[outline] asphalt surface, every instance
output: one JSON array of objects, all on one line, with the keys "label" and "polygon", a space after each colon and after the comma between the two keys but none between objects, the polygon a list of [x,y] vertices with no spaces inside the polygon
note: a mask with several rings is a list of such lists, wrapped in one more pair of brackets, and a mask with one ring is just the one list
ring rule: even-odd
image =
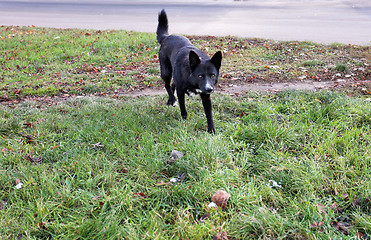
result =
[{"label": "asphalt surface", "polygon": [[27,0],[0,0],[0,25],[37,26],[43,27],[101,29],[121,29],[145,32],[155,32],[157,25],[157,13],[164,8],[168,13],[170,33],[225,36],[230,35],[242,37],[248,37],[267,38],[277,40],[307,40],[322,43],[331,43],[336,42],[341,43],[367,45],[371,45],[371,0],[250,0],[246,1],[226,0],[202,0],[196,1],[174,0],[162,0],[158,1],[144,0],[135,1],[131,0],[109,0],[105,1],[91,0],[41,0],[37,1]]}]

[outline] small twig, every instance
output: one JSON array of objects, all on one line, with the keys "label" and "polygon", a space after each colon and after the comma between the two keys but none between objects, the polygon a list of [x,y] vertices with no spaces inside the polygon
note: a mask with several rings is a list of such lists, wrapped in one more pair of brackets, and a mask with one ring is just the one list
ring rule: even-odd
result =
[{"label": "small twig", "polygon": [[22,239],[19,237],[20,233],[20,232],[23,226],[26,219],[26,217],[24,217],[24,219],[21,225],[17,234],[17,238],[20,239]]}]

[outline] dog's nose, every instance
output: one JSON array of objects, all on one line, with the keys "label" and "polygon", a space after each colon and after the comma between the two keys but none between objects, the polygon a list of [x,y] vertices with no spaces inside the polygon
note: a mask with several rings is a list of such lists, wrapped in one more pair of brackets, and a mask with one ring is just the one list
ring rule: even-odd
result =
[{"label": "dog's nose", "polygon": [[213,87],[209,86],[208,85],[205,89],[205,90],[207,94],[211,94],[213,91]]}]

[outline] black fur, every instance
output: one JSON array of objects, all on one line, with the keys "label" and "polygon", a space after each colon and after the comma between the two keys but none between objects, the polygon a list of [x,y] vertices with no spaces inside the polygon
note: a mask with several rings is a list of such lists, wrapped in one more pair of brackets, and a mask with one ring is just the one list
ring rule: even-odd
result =
[{"label": "black fur", "polygon": [[[219,51],[213,55],[211,59],[208,55],[194,46],[186,37],[177,35],[168,35],[168,22],[165,10],[161,10],[158,18],[157,39],[161,45],[159,53],[159,57],[161,72],[161,77],[165,82],[165,87],[169,96],[168,105],[174,105],[176,101],[174,94],[176,88],[182,118],[187,119],[187,112],[185,106],[185,94],[195,93],[196,94],[200,93],[207,121],[209,133],[215,133],[215,131],[212,114],[212,105],[210,95],[214,90],[214,86],[217,82],[221,65],[222,53]],[[172,77],[174,84],[170,85]]]}]

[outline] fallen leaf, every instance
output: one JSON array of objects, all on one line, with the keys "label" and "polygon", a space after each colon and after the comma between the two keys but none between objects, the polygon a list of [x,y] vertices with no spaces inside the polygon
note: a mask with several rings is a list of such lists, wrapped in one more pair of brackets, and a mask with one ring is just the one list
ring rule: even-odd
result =
[{"label": "fallen leaf", "polygon": [[[91,144],[90,145],[95,147],[102,148],[106,146],[100,143],[102,142],[97,142],[99,143]],[[103,133],[103,130],[102,131]]]},{"label": "fallen leaf", "polygon": [[7,156],[6,151],[7,153],[7,150],[3,145],[2,152],[5,157]]},{"label": "fallen leaf", "polygon": [[346,193],[345,193],[341,194],[341,195],[344,201],[345,200],[348,198],[348,194]]},{"label": "fallen leaf", "polygon": [[92,200],[97,200],[103,197],[100,195],[93,197]]},{"label": "fallen leaf", "polygon": [[27,159],[32,163],[41,163],[42,162],[42,158],[40,158],[32,157],[31,155],[27,154],[26,155],[26,159]]},{"label": "fallen leaf", "polygon": [[330,207],[330,209],[335,210],[337,210],[338,206],[338,205],[335,201]]},{"label": "fallen leaf", "polygon": [[[336,195],[338,195],[338,192],[336,187],[335,186],[334,193]],[[335,172],[334,175],[335,176],[338,174]]]},{"label": "fallen leaf", "polygon": [[369,240],[370,239],[368,235],[365,233],[364,234],[359,232],[357,232],[356,235],[357,238],[364,240]]},{"label": "fallen leaf", "polygon": [[37,227],[41,229],[46,229],[45,222],[41,221],[41,222],[37,224]]},{"label": "fallen leaf", "polygon": [[222,231],[222,230],[221,226],[220,229],[219,233],[215,236],[214,235],[213,240],[228,240],[227,233],[226,231]]},{"label": "fallen leaf", "polygon": [[143,198],[147,198],[149,197],[142,192],[137,192],[132,194],[135,196],[137,196]]},{"label": "fallen leaf", "polygon": [[184,179],[186,175],[186,173],[181,173],[183,174],[179,174],[177,177],[177,182],[183,182]]},{"label": "fallen leaf", "polygon": [[325,208],[325,206],[321,204],[319,204],[318,203],[317,208],[320,213],[326,213]]},{"label": "fallen leaf", "polygon": [[209,218],[211,214],[209,213],[202,215],[199,220],[200,220],[201,223],[204,219],[205,220]]},{"label": "fallen leaf", "polygon": [[27,139],[26,143],[32,143],[35,138],[34,137],[30,135],[26,135],[24,132],[20,132],[19,135],[26,138]]},{"label": "fallen leaf", "polygon": [[310,225],[310,227],[314,228],[318,228],[322,226],[324,222],[320,222],[314,221],[313,224]]},{"label": "fallen leaf", "polygon": [[22,125],[24,125],[31,128],[33,125],[34,124],[27,122],[29,123],[25,123]]},{"label": "fallen leaf", "polygon": [[354,199],[354,201],[352,203],[353,207],[357,207],[358,203],[359,205],[360,199]]},{"label": "fallen leaf", "polygon": [[211,201],[213,202],[218,206],[223,208],[224,209],[226,208],[229,197],[230,199],[230,194],[223,190],[219,190],[212,196]]},{"label": "fallen leaf", "polygon": [[329,180],[325,177],[324,180],[328,185],[330,184]]},{"label": "fallen leaf", "polygon": [[6,209],[5,208],[7,204],[7,202],[3,200],[0,200],[0,210]]},{"label": "fallen leaf", "polygon": [[331,222],[334,228],[342,233],[346,235],[349,233],[349,229],[351,226],[351,224],[344,222],[338,221],[340,222],[334,221]]},{"label": "fallen leaf", "polygon": [[128,173],[128,169],[124,167],[121,167],[121,168],[120,172],[123,173]]},{"label": "fallen leaf", "polygon": [[200,218],[195,220],[196,224],[200,224],[204,222],[203,221],[208,219],[209,218],[211,214],[210,213],[206,213],[208,214],[205,214],[201,216],[200,217]]}]

